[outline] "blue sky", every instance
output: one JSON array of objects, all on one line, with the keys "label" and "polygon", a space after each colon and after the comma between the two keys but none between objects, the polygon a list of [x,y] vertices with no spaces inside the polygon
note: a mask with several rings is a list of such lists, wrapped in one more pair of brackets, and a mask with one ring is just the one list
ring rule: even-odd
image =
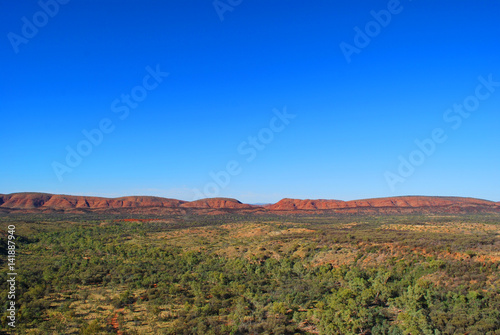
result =
[{"label": "blue sky", "polygon": [[[0,83],[1,144],[0,193],[27,191],[105,196],[154,195],[189,200],[206,196],[226,196],[253,203],[274,202],[284,197],[340,199],[344,200],[399,195],[448,195],[500,200],[500,115],[500,60],[498,15],[500,3],[489,1],[276,1],[176,1],[44,0],[16,2],[0,1],[2,15],[0,53],[2,79]],[[468,110],[454,111],[454,104],[466,104]],[[427,153],[415,141],[427,143]],[[90,141],[82,131],[94,134]],[[434,129],[442,134],[433,139]]]}]

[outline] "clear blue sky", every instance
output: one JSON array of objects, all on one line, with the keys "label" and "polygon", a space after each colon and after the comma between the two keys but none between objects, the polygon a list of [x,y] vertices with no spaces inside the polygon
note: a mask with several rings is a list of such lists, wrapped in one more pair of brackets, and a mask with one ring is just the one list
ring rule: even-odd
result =
[{"label": "clear blue sky", "polygon": [[[402,195],[435,195],[468,196],[500,201],[500,86],[480,87],[478,77],[500,81],[500,48],[499,1],[455,1],[405,0],[398,5],[389,1],[233,1],[220,0],[216,9],[212,1],[175,1],[73,0],[45,6],[45,11],[37,1],[4,1],[0,2],[1,21],[0,145],[0,193],[28,191],[106,196],[153,195],[190,200],[200,194],[232,197],[251,203],[274,202],[284,197],[350,199]],[[414,154],[413,161],[421,159],[409,174],[401,166],[400,156],[408,161],[412,152],[419,149],[414,141],[431,138],[435,128],[441,128],[446,141],[428,147],[430,154]],[[103,121],[108,132],[94,138],[95,145],[87,141],[82,131],[97,128]],[[372,13],[391,7],[390,22],[376,23]],[[88,154],[67,164],[67,148],[79,149]],[[470,115],[466,118],[448,108],[469,102]],[[285,110],[296,117],[283,121],[274,117]],[[121,101],[133,92],[139,101]],[[160,70],[159,83],[148,73]],[[359,37],[369,29],[369,42]],[[209,173],[219,174],[218,186]],[[346,45],[357,50],[345,55]],[[258,138],[252,146],[248,137]]]}]

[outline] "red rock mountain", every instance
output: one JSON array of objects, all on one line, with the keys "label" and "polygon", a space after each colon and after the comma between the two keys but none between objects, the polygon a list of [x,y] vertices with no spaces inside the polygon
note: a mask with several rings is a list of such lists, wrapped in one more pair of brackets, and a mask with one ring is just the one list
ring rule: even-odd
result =
[{"label": "red rock mountain", "polygon": [[0,207],[17,208],[22,208],[26,209],[43,207],[48,208],[60,209],[79,208],[88,208],[92,209],[101,208],[159,207],[177,207],[185,202],[180,200],[163,198],[148,196],[132,196],[116,198],[89,197],[85,196],[56,195],[41,193],[13,193],[15,194],[0,195]]},{"label": "red rock mountain", "polygon": [[181,213],[187,210],[202,214],[207,213],[218,214],[228,210],[249,213],[265,212],[278,213],[307,213],[326,212],[365,213],[426,212],[479,212],[483,211],[494,212],[500,212],[500,203],[472,198],[448,197],[409,196],[368,199],[348,201],[319,199],[315,200],[284,199],[274,204],[259,206],[244,204],[235,199],[225,198],[209,198],[189,202],[180,200],[148,196],[131,196],[116,198],[109,198],[85,196],[59,195],[40,193],[14,193],[12,194],[0,194],[0,208],[2,212],[19,211],[46,211],[57,210],[68,211],[97,210],[101,211],[111,209],[128,209],[135,212],[148,213],[148,210],[155,213]]},{"label": "red rock mountain", "polygon": [[276,211],[285,210],[314,210],[333,209],[356,208],[408,208],[431,207],[464,206],[498,206],[498,203],[490,201],[472,198],[450,197],[407,196],[395,197],[369,199],[348,201],[334,200],[309,200],[283,199],[277,203],[266,206],[268,209]]}]

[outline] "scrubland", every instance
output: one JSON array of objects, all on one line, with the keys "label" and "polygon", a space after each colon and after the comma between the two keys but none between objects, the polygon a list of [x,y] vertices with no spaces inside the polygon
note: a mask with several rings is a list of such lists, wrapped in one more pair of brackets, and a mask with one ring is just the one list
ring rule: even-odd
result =
[{"label": "scrubland", "polygon": [[[9,224],[16,225],[17,260],[17,296],[18,317],[16,332],[20,334],[372,334],[500,334],[500,214],[392,215],[274,215],[156,216],[91,214],[87,215],[52,214],[48,215],[10,214],[1,217],[2,285],[6,285],[6,231]],[[7,333],[6,308],[2,309],[1,328]],[[5,307],[8,299],[3,293],[0,302]]]}]

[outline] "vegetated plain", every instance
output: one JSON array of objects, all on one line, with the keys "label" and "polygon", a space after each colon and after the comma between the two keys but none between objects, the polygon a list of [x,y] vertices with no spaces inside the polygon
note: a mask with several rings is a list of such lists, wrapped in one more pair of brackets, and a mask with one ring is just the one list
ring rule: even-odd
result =
[{"label": "vegetated plain", "polygon": [[[500,214],[425,214],[366,215],[361,214],[247,215],[242,214],[200,215],[69,214],[9,214],[0,216],[2,264],[1,285],[6,288],[7,225],[16,225],[17,306],[18,310],[16,332],[20,334],[388,334],[500,334]],[[3,293],[0,297],[2,308],[1,325],[4,332],[9,331],[6,316],[7,296]]]}]

